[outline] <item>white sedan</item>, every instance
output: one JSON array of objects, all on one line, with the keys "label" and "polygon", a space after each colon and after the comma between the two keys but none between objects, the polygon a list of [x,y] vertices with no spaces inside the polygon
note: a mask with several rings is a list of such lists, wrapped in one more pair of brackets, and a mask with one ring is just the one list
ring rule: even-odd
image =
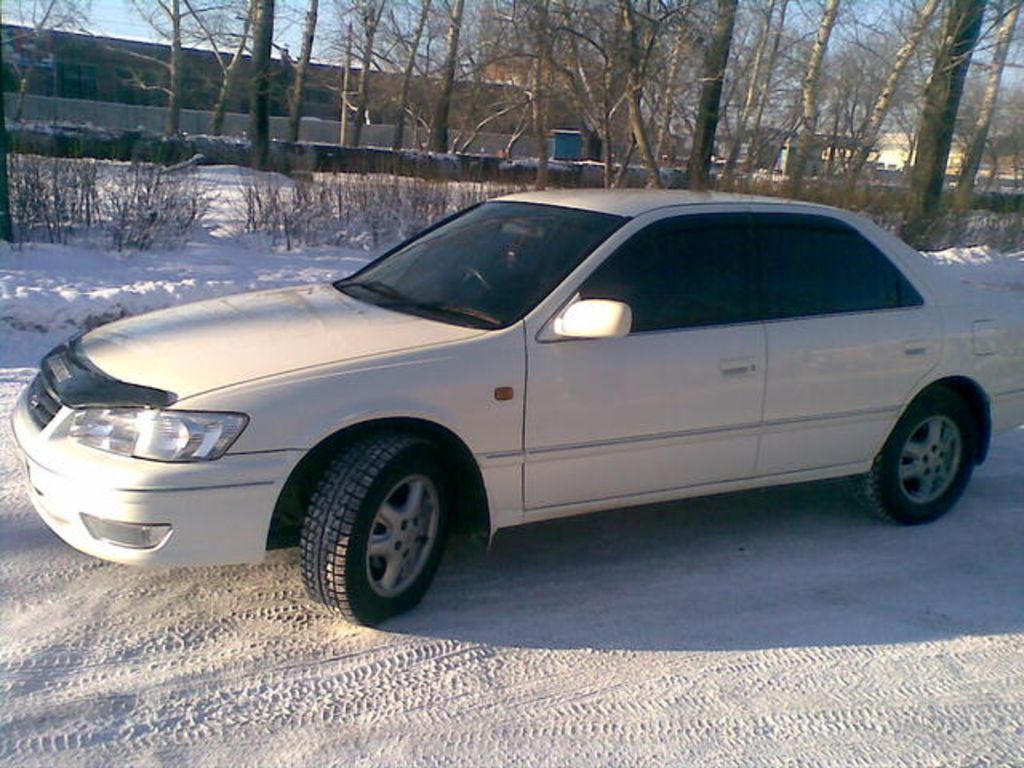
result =
[{"label": "white sedan", "polygon": [[439,223],[338,283],[228,297],[114,322],[51,351],[15,409],[14,428],[28,467],[29,493],[43,520],[69,544],[98,557],[141,566],[257,562],[269,547],[299,544],[309,594],[353,621],[374,624],[417,604],[434,576],[448,532],[455,527],[493,532],[525,523],[615,507],[859,474],[868,507],[900,524],[928,523],[950,510],[986,453],[991,435],[1024,423],[1024,300],[1009,293],[968,294],[904,244],[860,217],[825,207],[774,200],[685,193],[569,191],[515,195],[482,204]]}]

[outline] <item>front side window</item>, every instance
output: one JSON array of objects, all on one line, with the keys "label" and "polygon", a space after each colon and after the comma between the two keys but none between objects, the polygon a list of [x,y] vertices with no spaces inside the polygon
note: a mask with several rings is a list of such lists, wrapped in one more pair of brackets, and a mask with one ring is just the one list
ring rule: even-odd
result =
[{"label": "front side window", "polygon": [[581,289],[582,299],[601,298],[621,301],[631,306],[634,333],[759,321],[754,299],[755,260],[746,216],[730,215],[690,217],[655,224],[639,233],[605,261],[585,282]]},{"label": "front side window", "polygon": [[766,319],[775,319],[873,311],[921,305],[923,301],[920,295],[892,263],[857,231],[838,221],[816,216],[779,214],[756,217],[758,237],[762,253]]},{"label": "front side window", "polygon": [[404,244],[335,287],[353,297],[391,308],[448,322],[484,328],[501,328],[518,321],[546,296],[603,241],[627,220],[621,217],[590,211],[530,203],[490,202],[464,212]]}]

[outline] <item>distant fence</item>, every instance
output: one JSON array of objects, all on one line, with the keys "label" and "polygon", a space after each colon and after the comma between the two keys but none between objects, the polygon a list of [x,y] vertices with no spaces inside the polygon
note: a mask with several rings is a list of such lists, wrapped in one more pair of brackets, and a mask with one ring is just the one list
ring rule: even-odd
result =
[{"label": "distant fence", "polygon": [[[124,131],[164,132],[168,110],[163,107],[123,104],[25,94],[21,117],[24,121],[57,124],[79,124]],[[538,148],[532,137],[523,135],[514,141],[510,134],[480,132],[473,136],[464,150],[467,154],[503,155],[507,145],[512,144],[509,156],[513,158],[536,157]],[[340,136],[340,122],[304,116],[300,123],[299,138],[301,142],[324,144],[338,144]],[[212,113],[208,111],[182,109],[180,113],[180,129],[183,134],[208,135],[212,134]],[[361,147],[391,148],[396,127],[389,124],[363,125],[360,143]],[[247,137],[249,128],[249,115],[227,112],[222,132],[224,136]],[[417,150],[426,140],[425,132],[410,125],[404,133],[403,148]],[[287,136],[287,117],[270,117],[270,138],[284,141]],[[4,93],[8,122],[16,112],[19,97],[17,93]],[[455,134],[455,141],[461,148],[463,141]]]},{"label": "distant fence", "polygon": [[[531,185],[536,179],[536,162],[532,160],[506,160],[498,157],[466,154],[435,154],[411,150],[396,151],[365,147],[343,147],[336,145],[271,141],[269,169],[285,173],[384,173],[441,181],[490,181],[519,185]],[[150,131],[102,129],[89,126],[13,123],[8,126],[9,147],[12,152],[47,156],[147,162],[172,165],[202,154],[204,163],[247,166],[250,162],[251,146],[247,140],[227,137],[193,136],[164,136]],[[549,161],[549,183],[557,187],[599,187],[603,185],[603,166],[592,162]],[[631,166],[626,179],[627,186],[642,186],[646,179],[645,170]],[[668,187],[681,187],[683,181],[682,172],[664,169],[661,176]]]}]

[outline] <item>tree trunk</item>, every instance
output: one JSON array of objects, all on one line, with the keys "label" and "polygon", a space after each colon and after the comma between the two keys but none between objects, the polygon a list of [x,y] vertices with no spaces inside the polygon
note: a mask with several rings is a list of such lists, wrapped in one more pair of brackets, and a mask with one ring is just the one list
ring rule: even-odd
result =
[{"label": "tree trunk", "polygon": [[998,97],[1001,79],[1021,9],[1022,0],[1012,0],[1011,4],[1004,16],[997,33],[996,44],[980,110],[964,158],[953,203],[960,210],[968,210],[972,201],[976,177],[982,159]]},{"label": "tree trunk", "polygon": [[375,36],[384,7],[384,0],[380,0],[379,6],[374,2],[366,2],[363,9],[364,35],[364,45],[357,97],[357,101],[350,140],[352,146],[358,147],[361,143],[361,131],[366,118],[369,97],[369,83],[370,69],[372,65]]},{"label": "tree trunk", "polygon": [[218,136],[222,135],[228,101],[236,83],[241,63],[244,59],[244,53],[248,40],[252,18],[252,11],[251,7],[245,19],[241,38],[229,64],[224,71],[221,86],[215,106],[212,121],[212,129],[213,135]]},{"label": "tree trunk", "polygon": [[342,68],[340,104],[340,124],[339,145],[348,146],[349,102],[349,95],[351,72],[352,26],[350,22],[347,31]]},{"label": "tree trunk", "polygon": [[910,178],[907,218],[902,234],[914,244],[922,245],[926,232],[939,206],[946,173],[946,168],[964,83],[978,39],[985,10],[986,0],[952,0],[941,44],[925,92],[920,126],[916,143],[916,155]]},{"label": "tree trunk", "polygon": [[404,134],[406,115],[408,109],[412,79],[415,68],[415,63],[424,30],[431,6],[431,0],[421,0],[422,4],[420,13],[403,75],[398,115],[392,145],[392,150],[401,150],[404,145]]},{"label": "tree trunk", "polygon": [[169,70],[168,111],[165,130],[166,135],[174,135],[180,132],[180,120],[182,77],[182,48],[180,0],[170,0],[170,19],[172,31]]},{"label": "tree trunk", "polygon": [[674,113],[673,104],[683,58],[683,49],[687,36],[681,31],[676,36],[670,60],[668,76],[664,80],[661,98],[661,109],[660,121],[655,141],[655,152],[658,157],[662,157],[666,150],[666,143],[670,135],[671,121]]},{"label": "tree trunk", "polygon": [[26,71],[19,80],[18,98],[14,118],[15,121],[21,121],[24,108],[25,99],[28,90],[30,71]]},{"label": "tree trunk", "polygon": [[926,4],[921,8],[909,35],[897,52],[891,69],[875,102],[871,112],[860,132],[859,143],[848,173],[846,187],[849,194],[860,176],[870,154],[874,150],[883,124],[905,69],[916,51],[940,3],[940,0],[927,0]]},{"label": "tree trunk", "polygon": [[722,90],[731,44],[738,0],[719,0],[716,20],[711,42],[706,53],[702,78],[702,89],[696,121],[691,154],[687,170],[689,188],[697,190],[706,189],[710,181],[711,160],[719,117]]},{"label": "tree trunk", "polygon": [[791,175],[789,185],[789,196],[797,196],[801,190],[808,162],[814,145],[817,119],[818,88],[822,66],[828,43],[838,15],[840,0],[827,0],[825,11],[822,17],[803,82],[802,118],[795,161],[791,164]]},{"label": "tree trunk", "polygon": [[534,139],[537,149],[537,169],[535,183],[535,189],[542,190],[546,188],[548,181],[548,143],[547,139],[548,93],[548,84],[550,52],[550,34],[548,14],[548,0],[534,0],[533,14],[535,51],[535,57],[532,88],[532,108]]},{"label": "tree trunk", "polygon": [[270,64],[273,35],[275,0],[255,0],[256,6],[253,36],[252,71],[252,88],[250,118],[251,122],[252,161],[254,168],[267,169],[269,157]]},{"label": "tree trunk", "polygon": [[631,141],[626,153],[623,158],[618,171],[616,175],[612,186],[615,188],[621,188],[626,184],[631,161],[636,149],[636,140],[631,135]]},{"label": "tree trunk", "polygon": [[289,100],[288,141],[296,143],[299,139],[299,132],[306,75],[311,58],[318,13],[318,0],[309,0],[303,32],[303,37],[300,57],[295,68],[295,77]]},{"label": "tree trunk", "polygon": [[631,0],[619,0],[619,6],[625,38],[625,52],[627,75],[626,89],[629,123],[635,146],[640,152],[648,172],[647,187],[663,189],[658,163],[651,146],[642,112],[642,96],[646,78],[646,63],[637,27],[634,7]]},{"label": "tree trunk", "polygon": [[606,119],[603,124],[602,133],[603,133],[602,140],[603,182],[604,188],[608,189],[613,187],[615,178],[614,171],[614,162],[612,142],[612,128],[610,119]]},{"label": "tree trunk", "polygon": [[[5,104],[2,93],[0,91],[0,241],[10,242],[13,237],[9,197],[9,188],[7,162],[7,139],[5,119]],[[3,46],[0,44],[0,72],[3,72]]]},{"label": "tree trunk", "polygon": [[442,72],[441,89],[435,107],[431,130],[429,147],[431,151],[443,153],[448,151],[449,118],[458,56],[458,48],[464,8],[464,0],[453,0],[451,8],[450,20],[448,32],[446,56]]},{"label": "tree trunk", "polygon": [[737,122],[735,133],[725,167],[725,176],[731,179],[734,173],[745,136],[747,127],[755,102],[758,97],[761,78],[769,41],[771,37],[773,18],[778,0],[771,0],[765,12],[765,23],[755,48],[752,67],[744,99]]}]

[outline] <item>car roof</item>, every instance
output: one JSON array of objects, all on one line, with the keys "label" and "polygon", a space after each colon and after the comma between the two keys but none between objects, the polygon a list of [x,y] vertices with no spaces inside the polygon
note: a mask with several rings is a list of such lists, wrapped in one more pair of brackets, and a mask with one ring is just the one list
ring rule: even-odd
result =
[{"label": "car roof", "polygon": [[551,205],[632,217],[654,210],[669,207],[715,204],[746,204],[753,203],[783,206],[798,206],[804,209],[813,209],[823,212],[836,210],[825,206],[805,203],[782,198],[714,192],[700,192],[680,190],[653,190],[631,189],[608,190],[602,189],[563,189],[534,192],[525,192],[500,197],[495,200],[502,202],[516,202]]}]

